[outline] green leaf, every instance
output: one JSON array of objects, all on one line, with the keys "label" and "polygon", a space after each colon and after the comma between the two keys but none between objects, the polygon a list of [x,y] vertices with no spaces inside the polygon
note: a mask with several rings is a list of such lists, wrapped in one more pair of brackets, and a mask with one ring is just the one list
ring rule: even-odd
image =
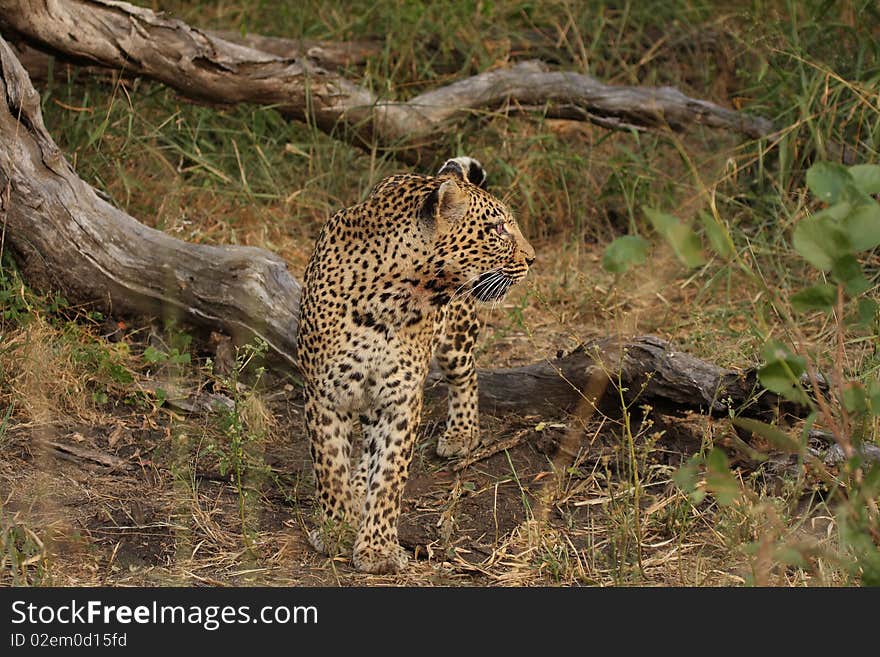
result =
[{"label": "green leaf", "polygon": [[153,364],[168,361],[168,356],[164,352],[160,351],[152,346],[148,346],[143,353],[143,357],[146,362]]},{"label": "green leaf", "polygon": [[848,294],[854,297],[871,288],[870,284],[863,274],[861,267],[855,256],[848,254],[836,260],[832,266],[832,273],[835,279],[845,285],[845,289]]},{"label": "green leaf", "polygon": [[799,312],[807,312],[816,310],[829,311],[832,307],[837,297],[837,286],[828,283],[811,286],[792,295],[790,300],[795,310]]},{"label": "green leaf", "polygon": [[858,300],[858,321],[865,326],[871,326],[875,320],[880,307],[876,301],[867,297],[863,297]]},{"label": "green leaf", "polygon": [[605,249],[602,262],[603,268],[612,273],[622,273],[626,271],[633,265],[642,264],[646,259],[649,242],[641,237],[634,235],[627,235],[616,238]]},{"label": "green leaf", "polygon": [[758,376],[760,383],[767,389],[778,394],[791,401],[806,405],[809,403],[809,399],[799,385],[799,380],[805,369],[805,360],[801,357],[793,355],[781,344],[771,340],[765,346],[762,352],[766,364],[758,370]]},{"label": "green leaf", "polygon": [[806,405],[808,402],[808,398],[795,382],[790,374],[792,370],[786,363],[780,362],[773,362],[766,365],[761,368],[758,373],[759,380],[765,388],[782,396],[790,401]]},{"label": "green leaf", "polygon": [[706,459],[706,464],[709,470],[720,471],[729,469],[728,459],[724,451],[716,447],[711,450]]},{"label": "green leaf", "polygon": [[825,217],[833,219],[836,222],[841,222],[849,215],[853,208],[852,204],[846,201],[841,201],[822,210],[812,215],[815,217]]},{"label": "green leaf", "polygon": [[880,381],[873,379],[867,383],[867,396],[869,401],[871,413],[874,416],[880,416]]},{"label": "green leaf", "polygon": [[707,469],[706,486],[714,495],[719,504],[723,506],[730,505],[740,497],[741,493],[739,482],[730,470],[727,458],[724,452],[718,448],[713,448],[707,457]]},{"label": "green leaf", "polygon": [[762,349],[762,356],[766,362],[785,361],[789,362],[795,376],[798,377],[804,372],[804,359],[791,353],[786,346],[776,340],[769,340]]},{"label": "green leaf", "polygon": [[698,470],[697,465],[696,454],[686,462],[681,465],[675,472],[672,477],[674,483],[685,493],[690,494],[695,490]]},{"label": "green leaf", "polygon": [[189,352],[181,353],[176,347],[173,348],[169,357],[170,362],[177,365],[186,365],[190,364],[191,360],[191,356]]},{"label": "green leaf", "polygon": [[880,245],[880,204],[872,201],[855,205],[842,220],[841,224],[853,248],[857,251],[862,251],[872,249]]},{"label": "green leaf", "polygon": [[733,419],[733,424],[747,431],[749,431],[763,438],[775,448],[787,453],[797,454],[802,451],[802,447],[799,441],[793,438],[776,427],[757,420],[741,417]]},{"label": "green leaf", "polygon": [[758,372],[758,376],[761,383],[765,388],[782,396],[791,401],[806,404],[808,399],[798,386],[797,378],[791,375],[795,372],[788,362],[780,361],[774,361],[763,366]]},{"label": "green leaf", "polygon": [[123,365],[111,363],[107,368],[108,373],[115,382],[122,384],[128,384],[134,382],[134,377]]},{"label": "green leaf", "polygon": [[836,260],[852,252],[852,246],[846,234],[840,226],[830,217],[817,214],[799,222],[794,231],[793,238],[793,244],[796,251],[810,263],[821,270],[829,271]]},{"label": "green leaf", "polygon": [[880,165],[872,164],[853,165],[848,169],[857,189],[863,193],[871,195],[880,194]]},{"label": "green leaf", "polygon": [[677,257],[685,266],[692,268],[705,264],[705,259],[702,252],[702,246],[698,236],[693,232],[691,228],[672,215],[658,211],[654,209],[645,207],[643,210],[654,228],[671,246]]},{"label": "green leaf", "polygon": [[730,260],[736,255],[736,250],[731,237],[726,227],[711,214],[701,210],[698,214],[710,243],[714,251],[723,258]]},{"label": "green leaf", "polygon": [[850,173],[844,166],[835,163],[825,162],[817,162],[811,166],[806,175],[806,183],[811,192],[821,200],[830,205],[838,202],[845,194],[847,187],[852,186],[854,182]]},{"label": "green leaf", "polygon": [[861,383],[854,381],[846,382],[842,387],[842,398],[845,408],[852,413],[865,413],[868,409],[868,396],[864,387]]},{"label": "green leaf", "polygon": [[705,495],[705,491],[697,488],[698,474],[698,468],[700,460],[698,455],[693,454],[687,462],[683,463],[675,472],[672,477],[673,481],[683,492],[689,496],[692,502],[699,503]]}]

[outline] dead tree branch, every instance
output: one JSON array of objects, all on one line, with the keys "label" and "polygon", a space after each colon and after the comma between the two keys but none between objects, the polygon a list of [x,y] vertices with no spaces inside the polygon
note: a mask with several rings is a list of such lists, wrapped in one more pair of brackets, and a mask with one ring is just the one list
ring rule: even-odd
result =
[{"label": "dead tree branch", "polygon": [[608,86],[589,76],[572,72],[549,71],[540,61],[525,61],[506,68],[485,72],[424,93],[406,102],[380,99],[370,91],[319,65],[307,57],[283,57],[237,44],[149,10],[113,0],[55,0],[50,3],[34,3],[27,0],[0,0],[0,31],[21,37],[37,48],[84,63],[117,69],[163,82],[182,95],[198,101],[224,104],[249,103],[274,106],[291,119],[312,122],[326,132],[343,136],[362,146],[378,145],[407,160],[416,161],[442,129],[477,112],[533,107],[551,117],[577,118],[611,128],[636,129],[667,128],[678,130],[697,124],[736,131],[751,137],[767,136],[774,128],[768,120],[745,115],[706,101],[691,98],[671,87]]},{"label": "dead tree branch", "polygon": [[79,178],[45,129],[39,97],[7,42],[0,38],[0,144],[0,217],[7,244],[15,250],[27,280],[38,289],[63,289],[72,301],[97,302],[124,313],[140,313],[184,319],[198,326],[212,325],[228,334],[241,337],[261,336],[280,354],[287,354],[292,361],[291,337],[296,335],[300,287],[281,258],[255,247],[192,245],[150,228],[101,199],[90,186]]},{"label": "dead tree branch", "polygon": [[[607,338],[582,345],[567,355],[519,367],[479,370],[480,410],[493,414],[515,412],[554,415],[586,405],[602,406],[604,401],[614,400],[622,388],[628,402],[637,400],[669,410],[687,409],[726,414],[729,408],[741,408],[744,403],[752,404],[745,414],[760,414],[780,402],[776,395],[761,390],[754,370],[737,371],[721,368],[676,349],[671,343],[655,336],[647,335],[627,339]],[[445,394],[440,373],[432,371],[427,386],[427,399],[437,399]],[[605,391],[602,399],[589,399],[584,392],[591,389]]]},{"label": "dead tree branch", "polygon": [[[284,58],[298,58],[307,57],[321,67],[332,70],[362,67],[368,58],[375,55],[382,50],[379,43],[370,41],[336,42],[307,40],[293,40],[254,34],[242,35],[238,32],[205,30],[206,34],[240,45],[259,50]],[[20,61],[28,72],[32,80],[47,80],[54,57],[46,52],[30,46],[23,40],[12,40],[12,44]],[[109,75],[117,72],[112,69],[105,67],[76,66],[66,59],[54,62],[55,66],[78,70],[88,75]]]}]

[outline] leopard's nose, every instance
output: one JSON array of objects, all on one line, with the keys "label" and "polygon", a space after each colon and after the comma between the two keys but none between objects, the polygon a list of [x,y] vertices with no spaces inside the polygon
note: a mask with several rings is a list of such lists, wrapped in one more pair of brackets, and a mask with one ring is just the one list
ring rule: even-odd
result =
[{"label": "leopard's nose", "polygon": [[536,254],[535,249],[528,243],[524,241],[520,244],[520,249],[528,266],[531,267],[531,266],[535,260]]}]

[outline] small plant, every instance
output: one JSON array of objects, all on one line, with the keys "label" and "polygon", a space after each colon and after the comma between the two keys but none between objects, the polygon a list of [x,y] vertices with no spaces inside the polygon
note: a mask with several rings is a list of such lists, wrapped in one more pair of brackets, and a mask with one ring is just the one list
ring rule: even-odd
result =
[{"label": "small plant", "polygon": [[[228,375],[220,377],[219,381],[231,395],[233,403],[228,407],[220,407],[218,417],[219,428],[226,441],[223,445],[213,445],[219,456],[219,468],[222,476],[228,476],[237,493],[240,519],[245,538],[249,541],[254,529],[248,516],[255,494],[266,475],[266,467],[258,456],[257,449],[267,437],[268,415],[258,396],[258,386],[265,373],[265,368],[261,363],[268,350],[268,343],[258,338],[254,343],[237,348],[234,363]],[[249,379],[247,386],[241,382],[246,375]],[[209,361],[206,368],[213,371],[213,364]]]},{"label": "small plant", "polygon": [[159,342],[158,347],[151,344],[144,349],[142,357],[147,364],[166,368],[171,375],[181,375],[191,363],[190,353],[192,340],[192,336],[188,333],[179,329],[175,322],[171,321],[165,323],[164,339]]},{"label": "small plant", "polygon": [[175,366],[181,366],[190,364],[191,360],[189,351],[182,352],[176,347],[171,348],[169,352],[162,351],[150,345],[144,351],[142,355],[144,361],[150,364],[155,364],[168,363]]},{"label": "small plant", "polygon": [[28,319],[31,310],[31,306],[25,293],[23,293],[25,288],[16,271],[10,267],[8,255],[3,254],[0,264],[0,310],[0,319],[3,323],[20,324]]},{"label": "small plant", "polygon": [[[847,346],[861,335],[876,343],[878,303],[867,293],[873,288],[859,257],[880,245],[880,206],[873,196],[880,194],[880,165],[843,166],[819,161],[806,172],[807,187],[826,207],[798,222],[793,231],[792,249],[811,265],[819,281],[790,294],[771,287],[741,259],[739,265],[762,285],[774,311],[784,318],[786,333],[800,339],[783,341],[772,337],[764,343],[758,377],[763,387],[810,411],[798,438],[764,421],[733,416],[734,425],[765,440],[774,450],[793,455],[831,487],[830,494],[841,501],[837,518],[843,552],[850,560],[849,574],[869,586],[880,583],[880,514],[876,503],[880,492],[880,466],[869,467],[860,445],[876,442],[880,412],[880,387],[875,366],[860,376],[847,370]],[[756,499],[732,473],[725,453],[716,446],[706,456],[694,455],[675,475],[676,484],[698,505],[708,492],[724,508],[746,499],[757,508]],[[693,267],[703,263],[699,237],[678,221],[651,210],[646,212],[661,235],[672,245],[682,262]],[[803,348],[795,349],[786,343],[807,343],[800,335],[800,317],[813,312],[826,313],[834,332],[834,359],[828,360]],[[818,424],[828,430],[846,457],[837,479],[806,446],[807,431]],[[718,223],[703,219],[714,252],[727,259],[738,259],[728,235],[717,230]]]},{"label": "small plant", "polygon": [[56,315],[69,307],[66,300],[61,294],[53,294],[41,295],[34,292],[25,284],[8,252],[0,251],[0,329],[6,326],[15,326],[27,324],[37,314]]},{"label": "small plant", "polygon": [[818,199],[828,205],[825,209],[799,222],[794,231],[793,244],[796,251],[827,278],[830,273],[831,281],[825,281],[804,289],[791,297],[792,306],[799,312],[818,310],[830,312],[840,303],[856,300],[858,312],[853,319],[870,327],[879,309],[876,301],[864,295],[872,286],[864,274],[858,256],[880,245],[880,205],[872,196],[880,193],[880,165],[858,165],[850,167],[820,161],[808,170],[806,180],[809,189]]},{"label": "small plant", "polygon": [[[791,295],[790,304],[796,313],[823,312],[833,321],[837,355],[825,375],[818,360],[807,353],[795,355],[778,342],[768,342],[764,350],[765,363],[759,372],[760,383],[791,401],[806,405],[812,410],[806,424],[820,423],[830,431],[846,458],[840,469],[842,481],[832,487],[843,503],[838,514],[841,542],[853,559],[851,574],[866,585],[880,585],[880,515],[877,504],[880,493],[880,465],[871,466],[864,460],[862,444],[876,442],[880,407],[880,385],[875,372],[856,377],[846,369],[846,345],[854,333],[867,334],[873,342],[877,340],[877,302],[866,294],[873,286],[866,277],[859,256],[880,245],[880,204],[872,197],[880,193],[880,165],[843,166],[820,161],[807,170],[806,185],[827,207],[797,223],[793,237],[793,248],[815,268],[822,281]],[[770,425],[752,421],[750,428],[773,444],[805,457],[804,441],[794,441]]]},{"label": "small plant", "polygon": [[108,404],[110,389],[123,390],[134,381],[134,376],[129,368],[129,345],[123,341],[111,343],[97,337],[77,323],[70,321],[63,326],[65,340],[69,345],[71,360],[86,374],[92,399],[97,404]]},{"label": "small plant", "polygon": [[15,586],[31,586],[45,583],[47,560],[46,550],[43,542],[33,530],[5,514],[0,510],[0,584]]}]

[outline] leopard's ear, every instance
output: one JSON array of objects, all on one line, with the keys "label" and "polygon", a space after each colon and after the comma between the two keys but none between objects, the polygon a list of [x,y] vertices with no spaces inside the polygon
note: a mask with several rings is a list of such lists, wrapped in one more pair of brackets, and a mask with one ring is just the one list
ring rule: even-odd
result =
[{"label": "leopard's ear", "polygon": [[438,172],[437,176],[452,175],[462,180],[465,180],[483,189],[486,189],[486,172],[481,163],[475,159],[467,156],[463,156],[447,160],[443,165]]},{"label": "leopard's ear", "polygon": [[419,210],[419,219],[422,226],[429,234],[433,234],[438,230],[442,231],[460,220],[467,212],[469,205],[469,198],[454,177],[446,180],[435,190],[426,196]]},{"label": "leopard's ear", "polygon": [[466,213],[469,207],[470,201],[468,194],[464,191],[455,179],[451,179],[443,182],[438,190],[438,214],[441,219],[451,224],[457,223]]}]

